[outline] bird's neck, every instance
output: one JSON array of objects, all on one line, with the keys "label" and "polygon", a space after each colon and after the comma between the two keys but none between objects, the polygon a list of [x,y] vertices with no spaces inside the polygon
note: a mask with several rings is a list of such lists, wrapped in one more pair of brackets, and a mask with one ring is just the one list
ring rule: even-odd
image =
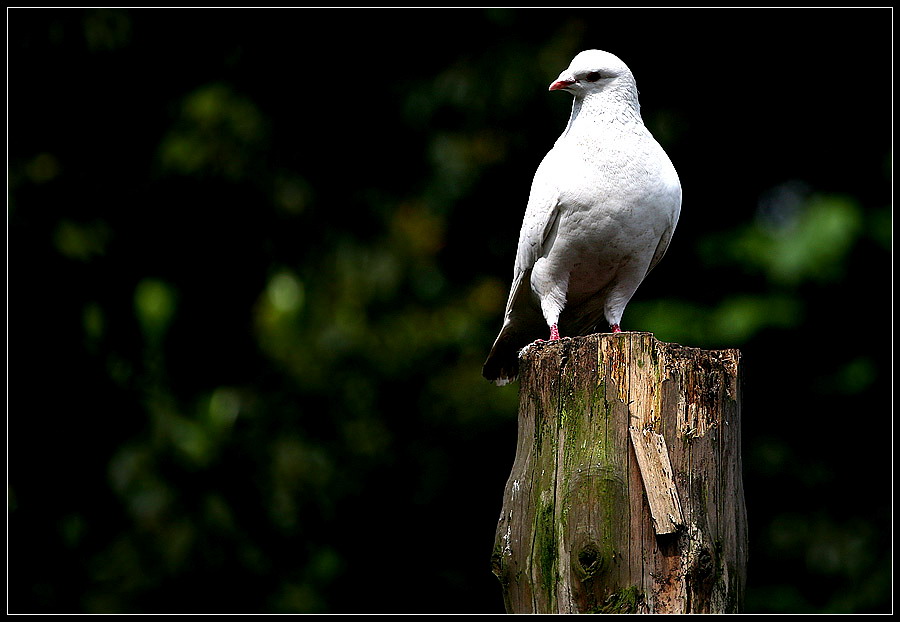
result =
[{"label": "bird's neck", "polygon": [[583,98],[575,98],[568,124],[560,139],[564,139],[570,135],[584,136],[596,133],[601,133],[639,126],[643,126],[639,105],[636,94],[624,89],[593,93]]}]

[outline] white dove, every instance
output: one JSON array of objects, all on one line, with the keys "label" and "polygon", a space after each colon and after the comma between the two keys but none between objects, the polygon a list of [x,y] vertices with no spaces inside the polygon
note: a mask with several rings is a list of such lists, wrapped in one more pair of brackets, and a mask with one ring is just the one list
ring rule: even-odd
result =
[{"label": "white dove", "polygon": [[508,299],[503,326],[483,367],[483,376],[501,386],[517,378],[519,350],[544,335],[549,327],[551,341],[559,339],[560,331],[570,336],[593,333],[604,318],[614,332],[620,332],[620,323],[625,307],[649,271],[659,262],[667,249],[680,214],[682,194],[679,178],[671,161],[643,123],[634,75],[618,57],[605,51],[589,50],[581,52],[550,86],[549,91],[564,90],[575,96],[568,124],[535,173],[520,234],[511,290]]}]

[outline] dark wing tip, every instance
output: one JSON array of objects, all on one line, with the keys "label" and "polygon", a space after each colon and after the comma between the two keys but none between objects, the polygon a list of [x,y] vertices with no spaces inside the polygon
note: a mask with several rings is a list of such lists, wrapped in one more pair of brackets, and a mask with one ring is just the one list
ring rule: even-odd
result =
[{"label": "dark wing tip", "polygon": [[483,366],[482,373],[483,377],[499,386],[507,384],[516,380],[519,370],[518,347],[514,346],[508,335],[502,335],[495,343],[488,357]]}]

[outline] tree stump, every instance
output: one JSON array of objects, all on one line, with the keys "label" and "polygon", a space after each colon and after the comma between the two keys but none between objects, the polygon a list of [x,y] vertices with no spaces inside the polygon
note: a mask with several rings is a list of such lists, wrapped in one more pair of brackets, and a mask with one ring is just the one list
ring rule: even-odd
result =
[{"label": "tree stump", "polygon": [[515,461],[505,491],[492,560],[493,572],[500,580],[508,613],[719,613],[740,611],[743,599],[747,549],[747,532],[740,448],[740,405],[739,350],[707,351],[658,342],[651,333],[598,334],[535,344],[522,353],[520,377],[519,433]]}]

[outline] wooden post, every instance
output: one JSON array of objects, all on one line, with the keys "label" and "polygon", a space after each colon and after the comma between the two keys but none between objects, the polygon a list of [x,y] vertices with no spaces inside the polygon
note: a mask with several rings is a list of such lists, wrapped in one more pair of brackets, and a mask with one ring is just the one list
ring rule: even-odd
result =
[{"label": "wooden post", "polygon": [[521,356],[518,446],[496,534],[492,566],[501,583],[508,613],[718,613],[739,611],[743,602],[747,548],[747,527],[741,469],[739,350],[707,351],[658,342],[651,333],[595,334],[533,345]]}]

